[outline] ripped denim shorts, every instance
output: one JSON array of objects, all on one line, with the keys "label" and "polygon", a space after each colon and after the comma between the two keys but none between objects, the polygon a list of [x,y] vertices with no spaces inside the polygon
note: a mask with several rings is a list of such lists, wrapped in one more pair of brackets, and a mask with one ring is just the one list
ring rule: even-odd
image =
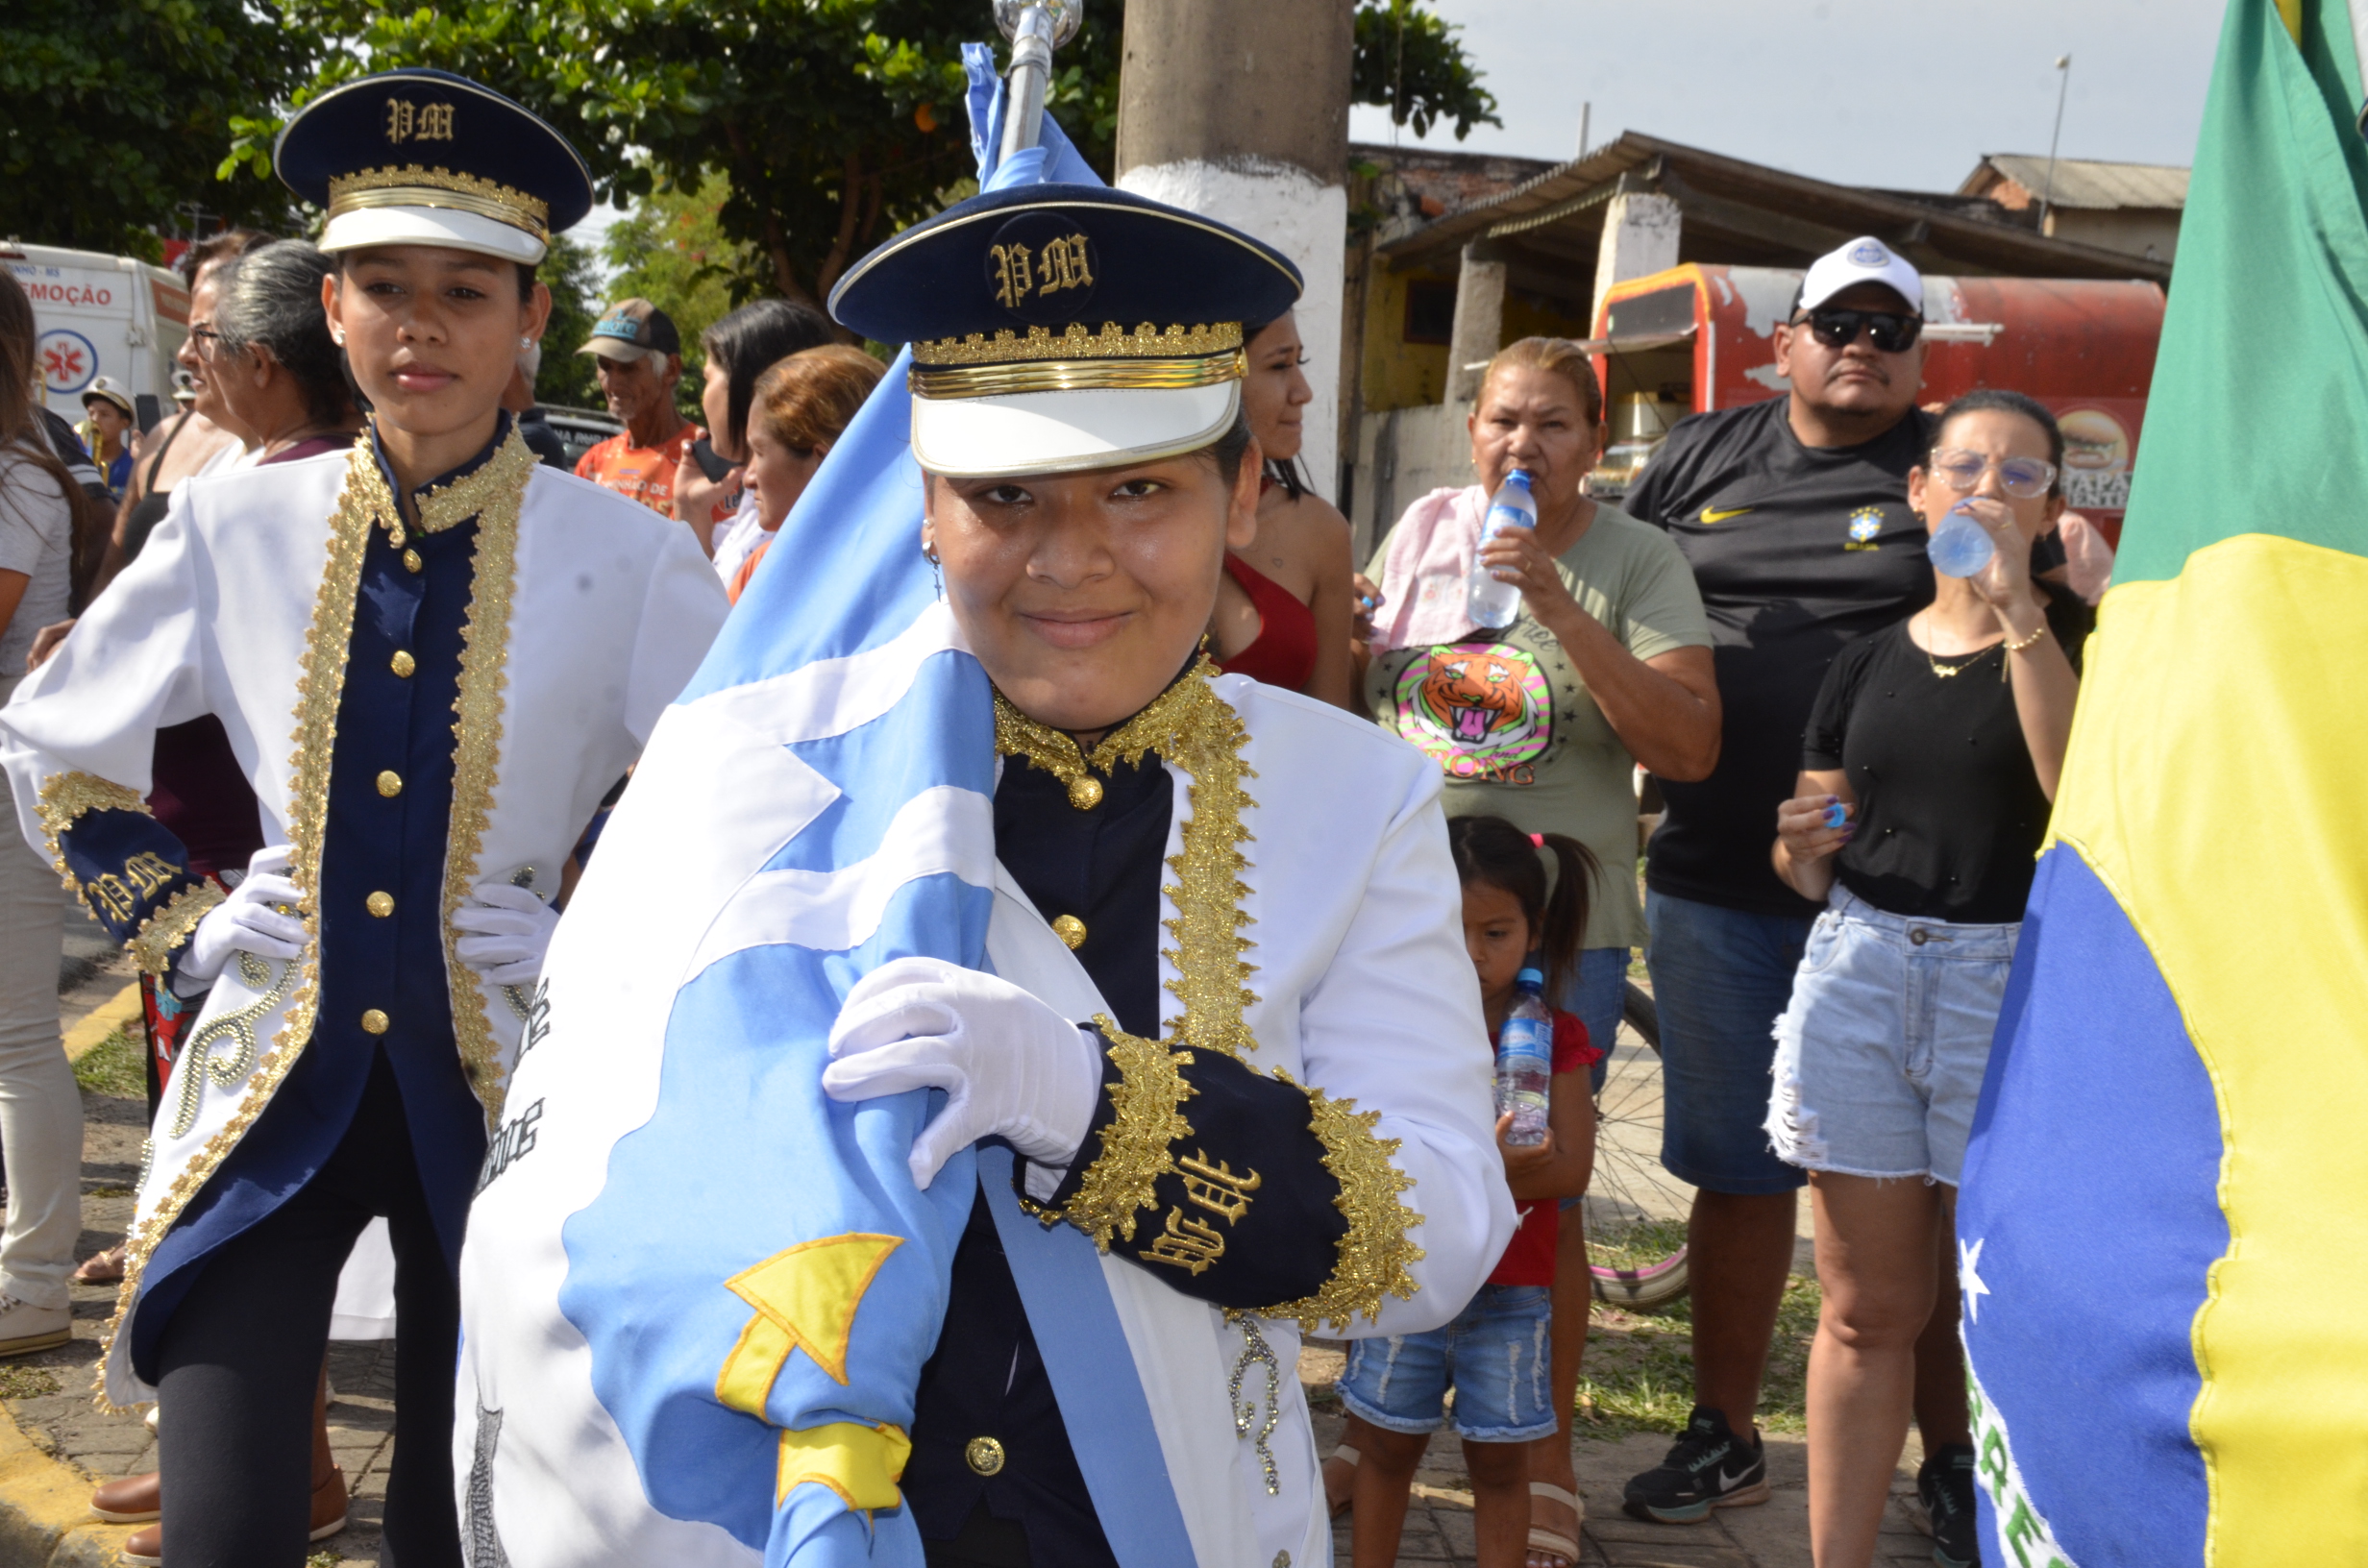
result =
[{"label": "ripped denim shorts", "polygon": [[1885,913],[1838,886],[1812,930],[1786,1012],[1777,1019],[1772,1098],[1765,1127],[1777,1156],[1806,1169],[1878,1178],[1919,1177],[1957,1186],[2018,936],[2020,924],[1961,924]]}]

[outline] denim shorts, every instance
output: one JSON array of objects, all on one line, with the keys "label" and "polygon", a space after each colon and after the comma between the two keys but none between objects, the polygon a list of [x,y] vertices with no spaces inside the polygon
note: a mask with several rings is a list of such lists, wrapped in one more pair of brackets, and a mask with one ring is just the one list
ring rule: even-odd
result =
[{"label": "denim shorts", "polygon": [[1877,1178],[1923,1177],[1954,1187],[1958,1182],[2020,928],[2018,924],[1961,924],[1887,914],[1837,886],[1828,910],[1815,920],[1788,1008],[1776,1026],[1775,1080],[1764,1128],[1779,1157],[1807,1169]]},{"label": "denim shorts", "polygon": [[1764,1129],[1774,1046],[1770,1031],[1789,999],[1813,920],[1733,909],[1647,890],[1647,918],[1651,935],[1647,957],[1660,1020],[1664,1108],[1663,1165],[1679,1180],[1711,1191],[1738,1195],[1787,1194],[1805,1185],[1805,1173],[1772,1154]]},{"label": "denim shorts", "polygon": [[1418,1335],[1353,1340],[1338,1391],[1350,1412],[1387,1431],[1427,1434],[1443,1425],[1445,1393],[1454,1387],[1454,1429],[1467,1440],[1495,1443],[1525,1442],[1560,1430],[1551,1391],[1551,1291],[1544,1286],[1490,1285],[1446,1327]]}]

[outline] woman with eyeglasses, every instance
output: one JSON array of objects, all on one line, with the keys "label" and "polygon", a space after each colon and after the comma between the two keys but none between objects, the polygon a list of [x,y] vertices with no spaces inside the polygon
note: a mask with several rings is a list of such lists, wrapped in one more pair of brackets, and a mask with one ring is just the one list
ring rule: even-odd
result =
[{"label": "woman with eyeglasses", "polygon": [[[2062,436],[2047,409],[2020,393],[1984,389],[1959,398],[1941,415],[1927,462],[1910,473],[1909,502],[1931,529],[1962,504],[1994,544],[1990,562],[1969,577],[1937,576],[1934,602],[1891,626],[1855,641],[1835,658],[1813,709],[1795,796],[1780,806],[1773,868],[1802,896],[1824,901],[1781,1019],[1767,1132],[1778,1157],[1810,1172],[1823,1303],[1809,1369],[1810,1516],[1816,1568],[1862,1568],[1870,1562],[1911,1413],[1917,1342],[1936,1303],[1936,1253],[1951,1246],[1959,1174],[2024,910],[2070,731],[2078,676],[2030,574],[2031,546],[2061,514]],[[1929,1455],[1966,1483],[1926,1491],[1928,1508],[1969,1500],[1974,1452],[1961,1446]]]}]

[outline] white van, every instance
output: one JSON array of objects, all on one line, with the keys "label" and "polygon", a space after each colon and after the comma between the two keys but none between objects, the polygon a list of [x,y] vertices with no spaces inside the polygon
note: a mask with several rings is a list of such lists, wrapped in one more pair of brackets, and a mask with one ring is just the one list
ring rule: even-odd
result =
[{"label": "white van", "polygon": [[37,352],[49,408],[74,423],[85,417],[80,396],[99,375],[110,376],[136,395],[154,394],[157,410],[170,414],[174,355],[188,334],[189,291],[176,274],[135,258],[11,241],[0,243],[0,258],[31,299],[38,333]]}]

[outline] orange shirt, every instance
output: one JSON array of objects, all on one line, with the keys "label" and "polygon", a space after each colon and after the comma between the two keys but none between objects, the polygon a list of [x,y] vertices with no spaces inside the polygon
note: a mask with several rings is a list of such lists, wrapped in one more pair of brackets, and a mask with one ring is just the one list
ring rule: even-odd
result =
[{"label": "orange shirt", "polygon": [[577,465],[574,473],[649,506],[662,516],[671,517],[676,472],[687,456],[690,447],[705,434],[699,427],[685,423],[674,436],[655,448],[633,447],[629,430],[610,437],[592,447]]}]

